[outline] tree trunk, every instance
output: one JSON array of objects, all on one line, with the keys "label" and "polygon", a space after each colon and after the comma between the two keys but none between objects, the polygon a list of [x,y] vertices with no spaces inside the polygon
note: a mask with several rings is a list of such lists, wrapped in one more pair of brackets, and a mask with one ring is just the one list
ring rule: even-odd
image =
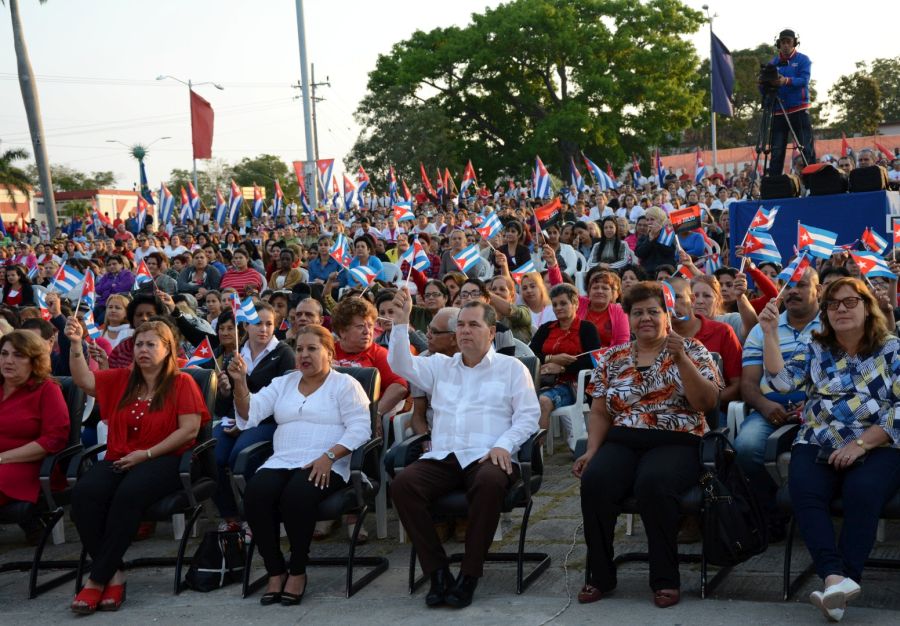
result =
[{"label": "tree trunk", "polygon": [[48,225],[51,237],[55,236],[58,222],[49,164],[47,156],[38,95],[33,72],[28,55],[17,0],[10,0],[10,9],[19,80],[34,152],[34,156],[39,177],[39,185],[43,195],[44,206],[48,219]]}]

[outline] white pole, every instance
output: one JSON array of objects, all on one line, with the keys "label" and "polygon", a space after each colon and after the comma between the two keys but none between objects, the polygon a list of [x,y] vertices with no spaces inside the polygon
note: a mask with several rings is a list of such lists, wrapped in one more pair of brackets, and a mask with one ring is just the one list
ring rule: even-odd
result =
[{"label": "white pole", "polygon": [[710,102],[711,124],[711,135],[712,161],[713,169],[717,168],[717,145],[716,122],[716,115],[713,109],[713,56],[712,52],[713,20],[716,15],[710,15],[708,5],[702,5],[707,13],[710,30]]},{"label": "white pole", "polygon": [[[301,69],[301,85],[303,108],[307,162],[314,163],[316,158],[314,148],[310,91],[309,66],[307,55],[303,7],[303,0],[296,0],[296,13]],[[307,191],[312,207],[318,207],[318,190],[315,184],[307,185]]]}]

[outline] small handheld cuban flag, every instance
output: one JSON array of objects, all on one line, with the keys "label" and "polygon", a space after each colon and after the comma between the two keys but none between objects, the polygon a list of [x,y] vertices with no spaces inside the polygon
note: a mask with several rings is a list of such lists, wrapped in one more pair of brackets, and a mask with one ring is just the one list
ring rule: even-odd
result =
[{"label": "small handheld cuban flag", "polygon": [[284,196],[278,180],[276,179],[274,183],[275,192],[272,205],[272,215],[275,219],[280,215],[283,209],[284,201]]},{"label": "small handheld cuban flag", "polygon": [[91,309],[86,309],[84,313],[83,320],[88,333],[89,338],[94,341],[95,341],[101,337],[103,332],[97,325]]},{"label": "small handheld cuban flag", "polygon": [[867,249],[879,255],[883,255],[888,247],[888,242],[874,231],[867,227],[862,234],[861,240]]},{"label": "small handheld cuban flag", "polygon": [[743,246],[743,251],[745,256],[760,263],[767,262],[773,262],[780,265],[782,261],[781,255],[773,238],[768,232],[751,229],[746,235]]},{"label": "small handheld cuban flag", "polygon": [[255,182],[253,184],[253,199],[252,214],[253,218],[258,219],[262,217],[264,202],[264,198],[261,190]]},{"label": "small handheld cuban flag", "polygon": [[719,253],[711,253],[706,255],[706,258],[704,262],[704,272],[708,275],[713,275],[715,272],[723,267]]},{"label": "small handheld cuban flag", "polygon": [[137,199],[137,228],[138,232],[144,231],[144,225],[146,221],[149,205],[145,198],[139,195]]},{"label": "small handheld cuban flag", "polygon": [[418,240],[413,240],[410,244],[409,249],[400,256],[399,260],[401,264],[405,262],[410,264],[412,268],[418,271],[423,271],[429,268],[431,264],[425,251],[421,244]]},{"label": "small handheld cuban flag", "polygon": [[892,272],[884,259],[878,254],[874,252],[862,251],[849,251],[850,255],[860,270],[861,274],[867,278],[881,277],[891,280],[896,280],[897,276]]},{"label": "small handheld cuban flag", "polygon": [[697,273],[688,266],[681,264],[679,264],[676,269],[675,274],[681,276],[687,280],[691,280],[700,274]]},{"label": "small handheld cuban flag", "polygon": [[45,293],[43,290],[35,290],[35,301],[39,309],[42,319],[49,321],[51,317],[48,306],[46,302]]},{"label": "small handheld cuban flag", "polygon": [[516,284],[520,284],[525,275],[532,272],[536,272],[536,268],[531,258],[527,262],[520,266],[511,273],[512,278]]},{"label": "small handheld cuban flag", "polygon": [[346,236],[342,233],[339,233],[329,251],[329,254],[333,259],[346,268],[348,267],[352,259],[352,255],[350,254],[349,247]]},{"label": "small handheld cuban flag", "polygon": [[900,222],[894,222],[893,227],[893,243],[895,248],[900,247]]},{"label": "small handheld cuban flag", "polygon": [[769,231],[773,224],[780,206],[775,206],[770,209],[766,209],[762,207],[758,209],[749,227],[758,231]]},{"label": "small handheld cuban flag", "polygon": [[84,280],[85,276],[73,268],[63,264],[56,273],[50,287],[50,290],[65,295],[78,286]]},{"label": "small handheld cuban flag", "polygon": [[29,270],[27,274],[28,279],[34,282],[38,276],[39,271],[39,267],[37,265],[29,269]]},{"label": "small handheld cuban flag", "polygon": [[209,341],[208,336],[197,346],[192,355],[185,365],[185,367],[194,367],[207,362],[213,358],[214,354]]},{"label": "small handheld cuban flag", "polygon": [[667,311],[670,314],[672,318],[682,321],[689,319],[689,316],[679,316],[676,311],[676,297],[674,288],[668,281],[661,281],[662,289]]},{"label": "small handheld cuban flag", "polygon": [[476,229],[483,239],[488,240],[496,236],[502,229],[502,224],[498,216],[495,212],[491,212],[480,226]]},{"label": "small handheld cuban flag", "polygon": [[806,271],[810,266],[810,259],[807,251],[801,251],[801,253],[787,266],[778,274],[777,279],[785,282],[785,288],[790,288],[797,284],[803,277]]},{"label": "small handheld cuban flag", "polygon": [[366,287],[370,286],[377,276],[376,272],[367,266],[358,266],[348,270],[351,281],[359,285]]},{"label": "small handheld cuban flag", "polygon": [[283,331],[287,331],[291,328],[290,324],[287,319],[283,319],[280,325],[279,326],[278,330]]},{"label": "small handheld cuban flag", "polygon": [[247,297],[244,301],[241,301],[236,293],[232,293],[229,300],[233,315],[236,323],[243,322],[253,325],[259,324],[260,322],[256,308],[251,297]]},{"label": "small handheld cuban flag", "polygon": [[477,245],[473,244],[465,248],[452,257],[457,266],[461,272],[466,272],[475,267],[481,259]]},{"label": "small handheld cuban flag", "polygon": [[663,228],[661,229],[658,237],[657,242],[663,245],[672,247],[671,246],[675,245],[675,239],[676,237],[674,229],[668,224]]},{"label": "small handheld cuban flag", "polygon": [[142,259],[135,273],[134,289],[138,289],[142,285],[149,282],[153,282],[153,278],[148,269],[144,260]]},{"label": "small handheld cuban flag", "polygon": [[599,364],[600,359],[604,353],[609,349],[607,348],[603,348],[590,352],[590,356],[593,366],[594,364],[595,369]]},{"label": "small handheld cuban flag", "polygon": [[829,259],[833,253],[838,234],[827,230],[804,225],[798,221],[798,247],[800,251],[806,250],[813,256],[825,259]]},{"label": "small handheld cuban flag", "polygon": [[95,278],[92,270],[88,269],[86,272],[82,288],[81,299],[83,301],[86,308],[92,310],[96,303]]},{"label": "small handheld cuban flag", "polygon": [[412,211],[410,201],[404,202],[395,202],[393,205],[394,216],[398,222],[415,220],[415,216]]}]

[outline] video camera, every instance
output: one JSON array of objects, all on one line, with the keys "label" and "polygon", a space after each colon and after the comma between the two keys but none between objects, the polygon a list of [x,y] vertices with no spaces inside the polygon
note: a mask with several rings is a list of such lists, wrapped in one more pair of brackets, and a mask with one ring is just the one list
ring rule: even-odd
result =
[{"label": "video camera", "polygon": [[765,64],[760,64],[760,71],[758,75],[758,83],[766,92],[777,92],[779,87],[780,75],[775,64],[771,63],[767,63]]}]

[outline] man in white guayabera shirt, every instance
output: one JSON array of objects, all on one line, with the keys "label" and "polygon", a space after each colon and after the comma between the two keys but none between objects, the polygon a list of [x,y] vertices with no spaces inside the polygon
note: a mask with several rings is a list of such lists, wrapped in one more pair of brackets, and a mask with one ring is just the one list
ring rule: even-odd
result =
[{"label": "man in white guayabera shirt", "polygon": [[[399,516],[416,549],[423,571],[431,577],[431,587],[426,597],[427,606],[445,604],[459,608],[470,604],[499,520],[503,499],[508,488],[518,477],[518,468],[513,459],[521,445],[537,430],[540,410],[532,378],[526,367],[515,358],[496,353],[492,345],[495,332],[496,313],[492,307],[480,301],[471,301],[461,308],[457,321],[456,336],[460,352],[451,357],[439,354],[419,358],[411,354],[407,330],[412,301],[408,291],[404,288],[398,291],[394,301],[394,330],[390,337],[388,363],[394,372],[431,395],[433,422],[430,451],[399,473],[391,484],[391,494]],[[457,490],[464,485],[469,506],[469,514],[464,556],[458,578],[454,581],[448,566],[449,561],[437,534],[429,510],[430,503],[447,493]]]}]

